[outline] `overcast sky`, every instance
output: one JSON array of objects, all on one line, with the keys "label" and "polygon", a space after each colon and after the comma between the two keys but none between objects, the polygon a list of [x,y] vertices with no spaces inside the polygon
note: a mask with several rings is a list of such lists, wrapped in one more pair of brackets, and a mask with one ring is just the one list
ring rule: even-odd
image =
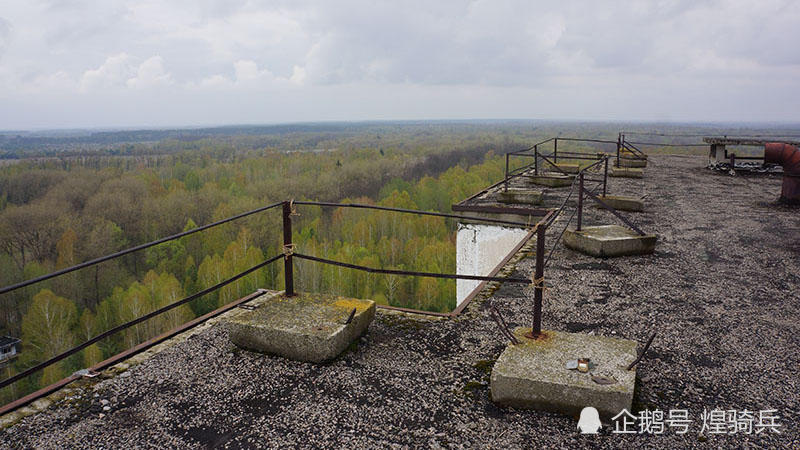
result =
[{"label": "overcast sky", "polygon": [[500,1],[245,1],[229,0],[145,1],[64,1],[0,0],[0,129],[138,126],[171,126],[337,120],[521,118],[554,119],[708,121],[800,121],[800,1]]}]

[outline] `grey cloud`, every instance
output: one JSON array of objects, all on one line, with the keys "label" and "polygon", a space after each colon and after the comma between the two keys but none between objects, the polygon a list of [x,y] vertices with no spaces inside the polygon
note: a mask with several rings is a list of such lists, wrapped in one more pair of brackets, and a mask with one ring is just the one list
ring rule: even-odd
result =
[{"label": "grey cloud", "polygon": [[2,60],[3,55],[9,43],[11,36],[11,26],[8,21],[0,17],[0,60]]},{"label": "grey cloud", "polygon": [[327,11],[317,15],[315,24],[324,32],[309,54],[308,71],[311,78],[322,83],[331,84],[370,80],[398,83],[445,84],[524,84],[550,71],[548,65],[549,51],[542,42],[543,38],[527,27],[542,27],[546,25],[536,20],[537,15],[528,9],[521,8],[518,15],[483,15],[474,4],[462,2],[433,2],[433,8],[428,4],[418,7],[401,4],[385,4],[372,8],[358,8],[358,14],[348,14],[349,9]]},{"label": "grey cloud", "polygon": [[[0,123],[24,125],[42,119],[55,124],[53,114],[36,114],[43,109],[63,110],[77,104],[94,105],[68,119],[88,124],[124,124],[155,119],[168,123],[380,118],[447,117],[499,117],[622,118],[673,117],[677,118],[790,117],[800,97],[800,54],[792,37],[800,22],[800,1],[765,0],[755,5],[745,0],[691,1],[685,0],[597,2],[588,1],[536,2],[517,0],[368,1],[254,0],[97,0],[36,2],[5,2],[0,35]],[[253,74],[246,81],[237,75],[237,67]],[[708,106],[724,99],[726,109]],[[741,101],[739,112],[729,105]]]}]

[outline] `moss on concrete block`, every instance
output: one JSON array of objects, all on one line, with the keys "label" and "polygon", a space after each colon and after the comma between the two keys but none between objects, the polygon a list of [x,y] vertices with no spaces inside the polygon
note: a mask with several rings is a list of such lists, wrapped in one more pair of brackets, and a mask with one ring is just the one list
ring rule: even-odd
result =
[{"label": "moss on concrete block", "polygon": [[647,167],[647,159],[641,159],[637,157],[630,157],[628,158],[620,158],[620,166],[626,168],[642,168]]},{"label": "moss on concrete block", "polygon": [[[374,301],[340,297],[331,295],[302,293],[292,297],[279,295],[266,298],[255,310],[242,312],[226,319],[231,341],[239,347],[260,352],[279,355],[294,360],[319,363],[335,358],[366,330],[375,316],[376,305]],[[346,323],[353,309],[356,311],[350,323]]]},{"label": "moss on concrete block", "polygon": [[[644,208],[644,201],[641,199],[631,197],[607,195],[605,196],[597,196],[606,204],[617,210],[636,212],[642,212]],[[603,208],[599,205],[597,205],[598,208]]]},{"label": "moss on concrete block", "polygon": [[637,178],[643,178],[643,171],[641,168],[621,167],[613,167],[610,171],[609,176],[614,177]]}]

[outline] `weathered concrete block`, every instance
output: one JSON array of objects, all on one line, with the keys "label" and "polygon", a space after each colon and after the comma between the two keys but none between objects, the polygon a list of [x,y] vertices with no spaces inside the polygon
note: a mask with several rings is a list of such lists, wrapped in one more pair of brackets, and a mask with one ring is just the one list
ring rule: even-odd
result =
[{"label": "weathered concrete block", "polygon": [[[609,195],[603,196],[602,195],[597,197],[608,205],[615,209],[625,211],[642,212],[644,208],[644,200],[630,197]],[[597,204],[598,209],[602,207]]]},{"label": "weathered concrete block", "polygon": [[624,149],[620,151],[620,156],[627,157],[633,157],[643,159],[648,159],[648,154],[641,154],[635,153]]},{"label": "weathered concrete block", "polygon": [[579,164],[575,163],[556,163],[556,166],[563,171],[570,174],[576,174],[579,172],[580,168]]},{"label": "weathered concrete block", "polygon": [[613,167],[610,171],[609,175],[613,177],[641,178],[643,178],[643,171],[641,168],[621,167]]},{"label": "weathered concrete block", "polygon": [[628,168],[643,168],[647,167],[647,159],[640,159],[632,156],[628,158],[620,158],[620,166]]},{"label": "weathered concrete block", "polygon": [[538,176],[533,176],[528,179],[529,183],[551,187],[563,187],[571,185],[575,177],[574,175],[564,175],[560,173],[554,173],[551,172],[547,173],[543,173]]},{"label": "weathered concrete block", "polygon": [[[243,311],[226,319],[231,341],[239,347],[265,353],[275,354],[294,360],[318,363],[335,358],[368,328],[375,316],[376,307],[374,301],[347,298],[323,294],[308,294],[304,293],[291,297],[276,295],[268,298],[258,305],[257,309],[250,311]],[[349,324],[345,323],[355,307],[356,312]]]},{"label": "weathered concrete block", "polygon": [[527,189],[523,188],[508,188],[508,190],[500,190],[497,194],[497,201],[502,203],[515,204],[522,204],[537,205],[541,203],[543,194],[540,190]]},{"label": "weathered concrete block", "polygon": [[657,235],[649,234],[642,236],[628,228],[617,225],[604,225],[583,227],[582,231],[566,230],[563,237],[565,245],[569,248],[595,257],[613,257],[617,256],[650,254],[654,251],[657,240]]},{"label": "weathered concrete block", "polygon": [[[528,328],[519,328],[513,332],[522,343],[517,345],[509,344],[495,363],[491,375],[491,397],[493,402],[502,405],[551,411],[576,417],[584,407],[591,406],[598,410],[602,419],[608,421],[623,409],[631,410],[635,381],[635,369],[628,372],[627,367],[637,356],[637,343],[633,341],[598,336],[552,331],[543,331],[543,336],[535,340],[523,337]],[[566,361],[588,357],[595,366],[588,374],[566,369]],[[600,376],[616,381],[612,384],[599,384],[593,380],[593,376]]]}]

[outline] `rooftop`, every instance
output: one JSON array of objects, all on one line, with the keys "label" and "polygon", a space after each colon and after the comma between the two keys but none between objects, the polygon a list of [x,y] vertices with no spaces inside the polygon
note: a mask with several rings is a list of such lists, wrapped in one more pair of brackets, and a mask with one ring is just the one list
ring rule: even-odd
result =
[{"label": "rooftop", "polygon": [[[800,324],[800,223],[797,210],[776,203],[782,178],[774,176],[747,177],[723,175],[704,169],[705,157],[650,156],[644,179],[612,179],[610,193],[648,197],[645,213],[627,215],[639,226],[660,236],[654,255],[603,260],[579,254],[559,245],[547,272],[543,325],[547,329],[622,337],[643,343],[653,332],[659,333],[639,367],[634,409],[687,409],[693,424],[684,435],[667,430],[662,436],[612,434],[606,426],[599,437],[579,435],[574,418],[534,411],[497,407],[489,400],[488,383],[491,366],[507,343],[486,310],[493,302],[503,313],[510,326],[530,326],[532,305],[528,288],[509,284],[471,302],[461,315],[446,319],[405,315],[381,309],[366,335],[331,364],[315,365],[239,350],[230,343],[226,332],[212,320],[91,379],[85,379],[60,392],[62,399],[36,413],[30,407],[6,417],[0,447],[20,448],[164,446],[168,447],[241,446],[352,447],[422,446],[619,448],[646,445],[668,448],[703,446],[706,439],[716,447],[797,447],[800,443],[800,376]],[[700,435],[703,409],[775,410],[780,418],[780,433]],[[584,224],[616,223],[609,215],[587,205]],[[524,258],[516,264],[513,276],[530,277],[534,259]],[[547,239],[553,243],[564,218],[548,230]]]}]

